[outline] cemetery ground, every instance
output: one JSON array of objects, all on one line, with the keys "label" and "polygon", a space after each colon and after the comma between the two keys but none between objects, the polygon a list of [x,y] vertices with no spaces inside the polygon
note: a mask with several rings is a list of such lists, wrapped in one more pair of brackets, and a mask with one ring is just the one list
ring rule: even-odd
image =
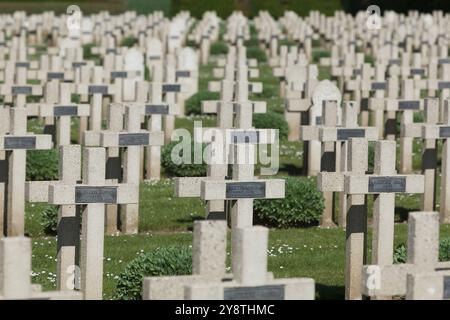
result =
[{"label": "cemetery ground", "polygon": [[[104,299],[114,299],[117,279],[127,264],[139,255],[159,247],[176,246],[190,246],[192,242],[192,226],[194,220],[204,218],[204,205],[200,199],[175,198],[172,178],[163,172],[161,181],[141,184],[139,227],[140,233],[136,235],[123,235],[105,236],[104,277]],[[345,241],[345,230],[341,228],[324,229],[314,225],[306,228],[271,229],[270,234],[268,267],[274,274],[276,278],[285,277],[310,277],[316,280],[316,299],[344,299]],[[47,204],[26,204],[26,234],[31,237],[33,246],[32,267],[33,273],[32,277],[33,283],[43,284],[44,290],[56,289],[56,238],[45,233],[41,217]],[[248,50],[248,58],[259,57],[260,77],[254,80],[263,82],[263,94],[251,96],[251,100],[266,100],[269,111],[282,113],[282,99],[278,96],[279,80],[272,75],[272,70],[256,50]],[[280,148],[280,169],[277,176],[294,176],[298,179],[308,179],[301,176],[302,152],[302,143],[282,141]],[[407,213],[419,209],[420,195],[397,195],[396,206],[395,246],[406,243],[407,235]],[[194,120],[201,121],[203,126],[212,127],[216,123],[215,116],[189,116],[177,119],[176,127],[192,131]],[[206,91],[208,81],[213,80],[212,71],[213,63],[200,68],[200,92]],[[413,166],[416,171],[420,171],[420,144],[417,140],[414,144]],[[32,119],[29,123],[30,131],[42,132],[42,124]],[[441,237],[450,237],[450,225],[441,225]],[[321,67],[319,79],[329,78],[329,70]],[[314,49],[316,59],[324,55],[324,50]],[[369,225],[371,222],[372,210],[371,197],[369,197]],[[73,122],[73,138],[75,138],[77,123]],[[370,227],[368,242],[370,249],[371,239],[371,229]],[[369,262],[371,254],[369,250],[368,257]]]}]

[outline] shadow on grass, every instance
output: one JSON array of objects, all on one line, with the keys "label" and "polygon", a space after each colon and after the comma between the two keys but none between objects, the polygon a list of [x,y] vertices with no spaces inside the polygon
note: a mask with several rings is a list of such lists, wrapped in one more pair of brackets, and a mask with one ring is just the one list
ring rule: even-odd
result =
[{"label": "shadow on grass", "polygon": [[333,286],[316,283],[316,299],[319,300],[341,300],[345,298],[345,290],[344,286]]},{"label": "shadow on grass", "polygon": [[411,209],[409,209],[401,207],[395,207],[395,222],[403,222],[407,221],[408,217],[408,213],[411,212]]},{"label": "shadow on grass", "polygon": [[[178,219],[176,221],[183,224],[186,223],[192,223],[197,220],[204,220],[205,218],[204,216],[198,215],[193,215],[195,216],[191,216]],[[188,231],[192,231],[194,227],[190,226],[186,228]]]},{"label": "shadow on grass", "polygon": [[285,173],[290,176],[302,176],[302,167],[297,166],[293,164],[284,164],[280,166],[279,171]]}]

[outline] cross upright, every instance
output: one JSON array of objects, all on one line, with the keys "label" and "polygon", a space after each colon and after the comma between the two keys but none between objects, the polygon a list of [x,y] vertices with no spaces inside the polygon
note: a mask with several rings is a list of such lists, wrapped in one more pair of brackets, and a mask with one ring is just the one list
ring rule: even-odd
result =
[{"label": "cross upright", "polygon": [[375,145],[375,157],[374,174],[368,175],[362,175],[356,174],[346,175],[344,181],[344,192],[349,195],[359,195],[374,194],[372,257],[372,263],[382,265],[391,265],[393,262],[395,198],[396,193],[421,194],[424,192],[424,179],[423,175],[397,175],[395,169],[395,157],[396,141],[377,141]]},{"label": "cross upright", "polygon": [[105,179],[105,164],[106,152],[104,148],[90,148],[88,147],[84,149],[83,158],[83,180],[82,184],[58,184],[49,186],[49,203],[56,205],[79,205],[83,206],[80,254],[81,280],[81,290],[84,294],[86,299],[102,299],[103,277],[103,266],[105,211],[105,204],[137,204],[139,201],[139,186],[134,184],[108,184]]},{"label": "cross upright", "polygon": [[4,234],[8,236],[22,236],[24,233],[25,187],[26,165],[26,154],[27,150],[43,150],[52,148],[51,135],[37,135],[28,133],[26,128],[27,110],[24,108],[10,108],[10,134],[0,135],[0,150],[6,151],[7,167],[8,176],[5,191],[5,202],[0,205],[6,215],[6,228],[3,230],[3,223],[1,227]]},{"label": "cross upright", "polygon": [[408,245],[407,262],[400,264],[392,264],[386,265],[372,262],[372,265],[366,265],[363,269],[363,276],[362,280],[363,294],[370,297],[385,296],[405,296],[407,293],[407,277],[424,272],[446,271],[448,273],[450,269],[450,262],[439,262],[439,214],[436,212],[410,212],[408,220]]},{"label": "cross upright", "polygon": [[76,85],[76,93],[83,95],[91,96],[91,102],[89,122],[89,130],[98,131],[102,130],[102,101],[105,96],[114,94],[114,85],[103,84],[103,68],[97,66],[92,69],[92,83],[88,84],[84,84],[84,83]]},{"label": "cross upright", "polygon": [[[58,211],[57,238],[57,286],[58,290],[71,290],[78,286],[78,281],[74,266],[79,264],[76,258],[79,246],[80,218],[74,205],[61,205]],[[49,186],[60,184],[73,184],[81,179],[81,145],[66,145],[59,147],[59,180],[53,181],[32,181],[26,182],[25,195],[27,201],[33,203],[45,203],[49,202]],[[68,287],[67,285],[70,278],[74,278],[73,286]]]},{"label": "cross upright", "polygon": [[79,300],[83,299],[83,294],[79,292],[69,291],[64,290],[60,291],[56,291],[42,292],[40,286],[31,284],[31,259],[32,255],[31,244],[31,239],[24,237],[8,237],[0,239],[0,300]]},{"label": "cross upright", "polygon": [[450,100],[446,99],[444,102],[444,113],[442,117],[444,121],[442,125],[422,125],[422,138],[426,140],[443,140],[442,152],[441,169],[440,212],[442,224],[450,222],[450,196],[448,191],[450,187],[450,147],[449,143],[450,137]]},{"label": "cross upright", "polygon": [[71,123],[72,117],[88,117],[90,114],[90,108],[89,104],[77,104],[71,102],[72,85],[69,83],[62,83],[64,82],[58,84],[59,88],[59,97],[58,101],[45,103],[30,103],[25,106],[28,109],[36,109],[38,116],[46,118],[56,118],[56,144],[58,146],[71,144]]}]

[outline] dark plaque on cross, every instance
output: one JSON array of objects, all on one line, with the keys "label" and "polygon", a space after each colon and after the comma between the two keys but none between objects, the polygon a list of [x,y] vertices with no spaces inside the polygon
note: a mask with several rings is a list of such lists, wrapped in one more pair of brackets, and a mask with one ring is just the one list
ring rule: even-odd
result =
[{"label": "dark plaque on cross", "polygon": [[365,130],[363,129],[358,129],[354,128],[356,129],[337,129],[337,140],[341,141],[343,140],[347,140],[351,138],[364,138],[365,136]]},{"label": "dark plaque on cross", "polygon": [[444,276],[443,282],[443,299],[446,300],[450,299],[450,276]]},{"label": "dark plaque on cross", "polygon": [[145,108],[145,114],[147,115],[158,114],[165,115],[169,113],[169,106],[167,105],[146,105]]},{"label": "dark plaque on cross", "polygon": [[438,84],[438,89],[450,89],[450,82],[448,81],[440,81]]},{"label": "dark plaque on cross", "polygon": [[386,83],[384,82],[372,82],[371,87],[372,90],[386,90]]},{"label": "dark plaque on cross", "polygon": [[255,143],[255,144],[259,142],[259,132],[257,131],[252,131],[254,132],[248,131],[232,131],[231,133],[231,137],[230,141],[233,143]]},{"label": "dark plaque on cross", "polygon": [[48,72],[47,75],[47,80],[51,80],[55,79],[60,80],[64,79],[64,73],[62,72]]},{"label": "dark plaque on cross", "polygon": [[34,137],[10,137],[6,136],[4,139],[4,148],[7,149],[35,149],[36,145],[36,138]]},{"label": "dark plaque on cross", "polygon": [[117,203],[117,187],[111,186],[75,186],[75,202],[78,204],[101,203],[105,203],[112,204]]},{"label": "dark plaque on cross", "polygon": [[406,188],[406,177],[369,177],[369,192],[378,193],[386,193],[405,192]]},{"label": "dark plaque on cross", "polygon": [[148,145],[149,143],[149,134],[147,133],[123,133],[119,134],[119,146],[131,146]]},{"label": "dark plaque on cross", "polygon": [[284,285],[264,285],[266,286],[244,287],[228,288],[224,288],[224,300],[284,300]]},{"label": "dark plaque on cross", "polygon": [[91,94],[99,94],[106,95],[108,91],[108,87],[105,85],[90,85],[88,88],[88,93]]},{"label": "dark plaque on cross", "polygon": [[266,187],[265,182],[237,182],[233,183],[226,183],[226,199],[252,198],[265,198],[266,192]]},{"label": "dark plaque on cross", "polygon": [[420,101],[414,100],[407,100],[403,101],[399,101],[398,106],[399,110],[419,110],[420,108]]},{"label": "dark plaque on cross", "polygon": [[410,75],[412,76],[417,75],[421,75],[422,77],[425,73],[425,70],[423,69],[417,68],[412,69],[410,71]]},{"label": "dark plaque on cross", "polygon": [[450,127],[448,126],[444,127],[440,127],[439,130],[439,136],[442,138],[450,138]]},{"label": "dark plaque on cross", "polygon": [[28,86],[13,86],[12,89],[12,94],[31,94],[32,92],[32,87]]},{"label": "dark plaque on cross", "polygon": [[78,113],[78,108],[77,106],[73,106],[67,105],[69,106],[55,106],[53,111],[54,116],[76,116]]},{"label": "dark plaque on cross", "polygon": [[184,78],[189,77],[190,77],[190,71],[186,70],[179,70],[181,71],[176,71],[176,77],[179,78],[186,77]]},{"label": "dark plaque on cross", "polygon": [[162,87],[162,91],[165,92],[180,92],[181,88],[180,84],[164,84]]},{"label": "dark plaque on cross", "polygon": [[126,71],[112,71],[111,73],[111,77],[112,79],[121,78],[127,78],[127,76],[128,76]]}]

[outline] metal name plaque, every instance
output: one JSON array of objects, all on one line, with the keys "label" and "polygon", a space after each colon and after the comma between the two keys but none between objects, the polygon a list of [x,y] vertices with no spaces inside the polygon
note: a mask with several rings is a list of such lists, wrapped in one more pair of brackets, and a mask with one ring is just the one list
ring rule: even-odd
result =
[{"label": "metal name plaque", "polygon": [[182,87],[178,84],[164,84],[162,87],[162,91],[165,92],[180,92],[181,88]]},{"label": "metal name plaque", "polygon": [[78,113],[78,107],[76,106],[55,106],[53,112],[54,116],[76,116]]},{"label": "metal name plaque", "polygon": [[82,66],[85,66],[86,64],[86,62],[73,62],[72,65],[73,68],[78,68]]},{"label": "metal name plaque", "polygon": [[119,146],[132,146],[145,145],[149,145],[149,134],[147,133],[126,133],[122,134],[119,134]]},{"label": "metal name plaque", "polygon": [[406,188],[406,177],[369,177],[369,192],[378,193],[386,193],[405,192]]},{"label": "metal name plaque", "polygon": [[353,76],[361,75],[362,73],[362,69],[353,69]]},{"label": "metal name plaque", "polygon": [[32,87],[28,86],[13,86],[12,89],[12,94],[31,94],[32,92]]},{"label": "metal name plaque", "polygon": [[64,79],[64,73],[62,72],[48,72],[47,75],[47,80],[57,79],[61,80]]},{"label": "metal name plaque", "polygon": [[181,71],[177,71],[176,73],[176,77],[180,78],[184,77],[187,78],[185,77],[190,77],[190,71],[186,71],[182,70]]},{"label": "metal name plaque", "polygon": [[117,187],[107,187],[85,186],[76,186],[75,189],[75,202],[78,204],[99,203],[103,203],[112,204],[117,203]]},{"label": "metal name plaque", "polygon": [[231,132],[231,137],[230,141],[233,143],[255,143],[255,144],[259,142],[259,132],[257,131],[252,131],[254,132],[248,131],[233,131],[235,132]]},{"label": "metal name plaque", "polygon": [[116,48],[109,48],[105,50],[106,54],[111,54],[111,53],[115,54],[116,52]]},{"label": "metal name plaque", "polygon": [[248,287],[224,288],[224,300],[284,300],[284,285],[265,285],[267,286]]},{"label": "metal name plaque", "polygon": [[408,100],[410,101],[399,101],[398,106],[399,110],[419,110],[420,108],[420,101]]},{"label": "metal name plaque", "polygon": [[363,129],[337,129],[337,140],[341,141],[343,140],[347,140],[351,138],[364,138],[365,136],[365,130]]},{"label": "metal name plaque", "polygon": [[374,90],[386,90],[386,83],[384,82],[373,82],[371,85],[371,89]]},{"label": "metal name plaque", "polygon": [[390,64],[400,65],[401,64],[401,60],[399,59],[390,59],[389,61],[389,65]]},{"label": "metal name plaque", "polygon": [[438,60],[438,63],[441,64],[450,64],[450,59],[448,58],[442,58]]},{"label": "metal name plaque", "polygon": [[234,183],[230,183],[226,184],[226,199],[252,198],[265,198],[266,192],[266,187],[265,182],[238,182]]},{"label": "metal name plaque", "polygon": [[11,137],[5,136],[4,141],[4,147],[6,150],[21,149],[35,149],[36,147],[36,137]]},{"label": "metal name plaque", "polygon": [[316,125],[321,125],[322,123],[322,117],[321,116],[317,116],[315,120]]},{"label": "metal name plaque", "polygon": [[95,86],[89,86],[88,89],[88,93],[91,94],[99,94],[106,95],[108,91],[108,87],[104,85],[97,86],[93,85]]},{"label": "metal name plaque", "polygon": [[450,276],[444,276],[443,283],[443,299],[445,300],[450,299]]},{"label": "metal name plaque", "polygon": [[446,81],[442,81],[438,83],[438,89],[450,89],[450,82]]},{"label": "metal name plaque", "polygon": [[442,138],[450,138],[450,127],[440,127],[439,130],[439,136]]},{"label": "metal name plaque", "polygon": [[410,75],[412,76],[417,75],[421,75],[422,77],[425,73],[425,70],[423,69],[411,69],[410,71]]},{"label": "metal name plaque", "polygon": [[165,115],[169,114],[169,106],[167,105],[146,105],[145,108],[145,114],[147,115],[158,114]]},{"label": "metal name plaque", "polygon": [[126,71],[112,71],[111,73],[111,77],[112,79],[121,78],[126,78],[128,75]]},{"label": "metal name plaque", "polygon": [[148,56],[149,60],[159,60],[160,58],[160,56],[149,56],[149,58]]},{"label": "metal name plaque", "polygon": [[30,63],[28,62],[16,62],[15,65],[17,68],[23,67],[24,68],[28,68],[30,67]]}]

